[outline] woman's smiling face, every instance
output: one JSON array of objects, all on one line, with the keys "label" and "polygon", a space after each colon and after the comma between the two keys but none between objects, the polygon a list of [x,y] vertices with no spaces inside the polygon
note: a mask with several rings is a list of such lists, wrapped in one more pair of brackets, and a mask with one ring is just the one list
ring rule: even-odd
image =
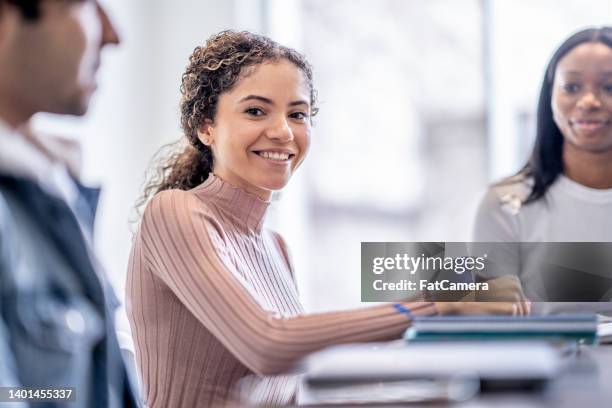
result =
[{"label": "woman's smiling face", "polygon": [[612,149],[612,48],[600,42],[587,42],[577,46],[566,54],[559,62],[556,68],[552,94],[551,104],[554,120],[563,135],[566,142],[581,150],[596,152],[608,151]]},{"label": "woman's smiling face", "polygon": [[229,183],[256,195],[265,200],[269,199],[272,191],[281,189],[287,184],[291,176],[304,159],[310,145],[311,124],[310,87],[307,79],[302,71],[293,63],[284,59],[263,63],[246,69],[246,73],[231,90],[219,96],[214,122],[206,121],[199,129],[198,136],[201,141],[211,147],[214,159],[213,173]]}]

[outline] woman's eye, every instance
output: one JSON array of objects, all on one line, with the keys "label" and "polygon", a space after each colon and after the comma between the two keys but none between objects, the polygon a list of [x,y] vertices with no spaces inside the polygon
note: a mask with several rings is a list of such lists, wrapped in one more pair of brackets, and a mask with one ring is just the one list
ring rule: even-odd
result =
[{"label": "woman's eye", "polygon": [[304,112],[294,112],[289,115],[291,118],[296,119],[302,121],[303,121],[309,116]]},{"label": "woman's eye", "polygon": [[611,93],[612,95],[612,84],[607,84],[603,86],[603,90],[607,93]]},{"label": "woman's eye", "polygon": [[563,89],[567,92],[569,93],[573,93],[577,92],[580,88],[578,84],[573,83],[570,83],[563,85]]},{"label": "woman's eye", "polygon": [[264,115],[264,111],[262,109],[253,107],[245,110],[245,114],[246,113],[251,116],[258,117]]}]

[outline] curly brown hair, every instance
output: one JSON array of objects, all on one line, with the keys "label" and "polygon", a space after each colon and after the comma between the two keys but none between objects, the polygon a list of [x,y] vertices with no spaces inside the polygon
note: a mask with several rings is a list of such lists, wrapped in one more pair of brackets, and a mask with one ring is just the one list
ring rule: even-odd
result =
[{"label": "curly brown hair", "polygon": [[181,124],[184,135],[179,141],[162,147],[152,161],[160,163],[152,168],[153,174],[147,177],[143,194],[136,206],[140,209],[155,193],[170,189],[186,190],[194,188],[206,180],[213,167],[214,160],[212,150],[199,140],[197,131],[206,120],[214,121],[220,95],[231,90],[240,79],[253,71],[246,69],[267,62],[284,59],[296,65],[306,77],[310,90],[311,117],[317,113],[316,102],[316,92],[313,85],[312,68],[303,55],[292,49],[281,45],[267,37],[244,31],[227,30],[211,36],[203,46],[196,47],[182,76],[180,109],[181,113]]}]

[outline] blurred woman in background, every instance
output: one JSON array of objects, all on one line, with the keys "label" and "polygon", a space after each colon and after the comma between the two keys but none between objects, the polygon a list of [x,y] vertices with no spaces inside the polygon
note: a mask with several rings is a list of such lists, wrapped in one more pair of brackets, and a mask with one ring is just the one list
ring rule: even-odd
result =
[{"label": "blurred woman in background", "polygon": [[[492,186],[481,203],[475,224],[474,241],[505,242],[612,241],[612,27],[587,28],[572,35],[556,50],[547,67],[541,89],[537,111],[537,131],[534,149],[528,162],[519,173]],[[508,270],[519,275],[528,298],[540,301],[539,295],[552,289],[540,272],[544,254],[533,245],[530,251],[521,251],[514,247],[516,252],[506,256]],[[585,282],[574,282],[576,288]]]}]

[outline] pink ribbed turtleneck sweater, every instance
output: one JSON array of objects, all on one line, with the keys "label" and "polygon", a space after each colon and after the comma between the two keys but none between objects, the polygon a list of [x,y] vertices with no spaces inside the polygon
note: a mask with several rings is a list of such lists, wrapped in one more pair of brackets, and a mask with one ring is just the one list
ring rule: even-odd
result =
[{"label": "pink ribbed turtleneck sweater", "polygon": [[[269,203],[227,183],[212,174],[207,181],[190,191],[170,190],[157,194],[147,206],[130,257],[127,286],[127,310],[135,341],[137,362],[143,383],[146,406],[167,408],[213,406],[225,401],[236,383],[250,374],[263,375],[281,374],[306,354],[333,344],[382,340],[398,337],[409,324],[409,319],[388,304],[354,311],[306,314],[299,300],[292,267],[285,244],[279,235],[262,227]],[[268,402],[286,402],[289,381],[280,377],[268,383]],[[431,314],[436,310],[431,303],[408,304],[416,314]]]}]

